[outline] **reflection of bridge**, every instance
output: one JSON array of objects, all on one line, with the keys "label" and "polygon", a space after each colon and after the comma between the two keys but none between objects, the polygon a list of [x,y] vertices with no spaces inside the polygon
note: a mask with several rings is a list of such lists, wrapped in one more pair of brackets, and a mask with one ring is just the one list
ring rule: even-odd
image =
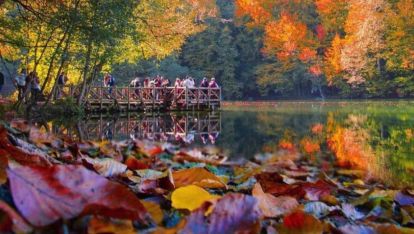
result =
[{"label": "reflection of bridge", "polygon": [[97,118],[90,118],[77,124],[76,134],[72,134],[74,129],[67,127],[64,129],[60,128],[58,131],[62,134],[69,134],[77,138],[81,138],[82,140],[125,139],[131,138],[136,139],[147,139],[159,141],[177,142],[184,143],[191,143],[198,139],[205,143],[209,142],[214,143],[221,130],[221,120],[219,112],[203,113],[196,112],[194,113],[174,113],[158,115],[153,114],[129,115],[127,117],[113,118],[101,115]]},{"label": "reflection of bridge", "polygon": [[[85,95],[85,105],[88,110],[107,110],[111,109],[122,110],[144,110],[148,109],[187,110],[202,110],[213,109],[220,107],[221,97],[221,88],[196,88],[174,87],[119,87],[115,86],[110,88],[99,86],[92,86],[87,88]],[[67,96],[76,97],[80,92],[80,86],[66,86],[62,88],[62,97]]]}]

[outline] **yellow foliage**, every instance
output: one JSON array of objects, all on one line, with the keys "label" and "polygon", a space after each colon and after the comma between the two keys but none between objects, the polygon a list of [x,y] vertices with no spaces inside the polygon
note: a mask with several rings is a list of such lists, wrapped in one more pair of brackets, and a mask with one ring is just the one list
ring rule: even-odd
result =
[{"label": "yellow foliage", "polygon": [[204,202],[214,200],[219,198],[221,197],[217,195],[213,195],[208,192],[200,187],[195,185],[190,185],[188,186],[182,187],[177,189],[172,193],[171,198],[172,202],[172,206],[177,209],[187,209],[191,211],[192,211],[200,207]]}]

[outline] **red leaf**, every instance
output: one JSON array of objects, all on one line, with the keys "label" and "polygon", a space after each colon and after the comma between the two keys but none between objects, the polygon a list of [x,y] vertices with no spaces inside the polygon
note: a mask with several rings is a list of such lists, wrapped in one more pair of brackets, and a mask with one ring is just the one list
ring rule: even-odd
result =
[{"label": "red leaf", "polygon": [[3,127],[5,126],[0,126],[0,149],[2,149],[7,152],[7,156],[24,165],[33,165],[48,166],[52,164],[45,158],[41,156],[27,151],[22,148],[14,146],[10,141],[8,137],[7,130]]},{"label": "red leaf", "polygon": [[204,215],[208,208],[207,202],[199,209],[194,212],[188,217],[186,225],[182,232],[185,233],[241,233],[239,232],[248,233],[258,233],[260,226],[259,220],[260,216],[260,212],[258,206],[257,201],[254,197],[242,194],[234,193],[225,195],[223,198],[219,199],[210,216],[206,218]]},{"label": "red leaf", "polygon": [[149,165],[139,160],[134,157],[128,157],[124,164],[126,164],[128,169],[133,170],[149,169]]},{"label": "red leaf", "polygon": [[68,219],[78,216],[82,213],[87,214],[97,214],[105,216],[123,219],[140,220],[138,221],[145,222],[147,211],[133,193],[118,183],[112,182],[101,176],[79,165],[55,165],[49,168],[43,167],[28,167],[18,166],[8,169],[8,173],[11,189],[13,199],[19,211],[29,222],[35,226],[44,226],[52,223],[61,218]]},{"label": "red leaf", "polygon": [[267,191],[269,190],[282,183],[283,183],[283,177],[276,173],[263,172],[255,176],[256,179],[260,184],[265,192],[269,192]]},{"label": "red leaf", "polygon": [[322,233],[323,229],[323,225],[321,222],[311,215],[307,214],[302,211],[296,211],[288,215],[283,219],[283,223],[278,229],[279,233]]},{"label": "red leaf", "polygon": [[331,193],[335,188],[334,186],[323,180],[319,180],[315,183],[304,183],[302,187],[303,187],[303,189],[306,193],[306,197],[308,200],[317,201],[321,198],[325,196],[331,195]]}]

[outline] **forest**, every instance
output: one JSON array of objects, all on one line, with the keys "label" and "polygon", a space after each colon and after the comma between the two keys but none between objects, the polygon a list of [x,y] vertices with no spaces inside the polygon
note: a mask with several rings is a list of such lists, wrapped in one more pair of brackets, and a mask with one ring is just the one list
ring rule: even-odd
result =
[{"label": "forest", "polygon": [[21,68],[38,71],[43,91],[47,93],[51,90],[60,71],[67,71],[70,83],[84,85],[101,81],[103,72],[110,72],[117,78],[118,84],[126,84],[136,76],[163,75],[170,79],[190,75],[200,80],[204,77],[216,77],[223,89],[223,97],[228,100],[328,98],[412,98],[414,85],[414,4],[412,0],[239,0],[232,1],[224,0],[148,0],[136,1],[130,0],[114,1],[74,0],[68,1],[56,0],[50,1],[9,0],[0,2],[0,38],[1,66],[3,73],[11,77]]}]

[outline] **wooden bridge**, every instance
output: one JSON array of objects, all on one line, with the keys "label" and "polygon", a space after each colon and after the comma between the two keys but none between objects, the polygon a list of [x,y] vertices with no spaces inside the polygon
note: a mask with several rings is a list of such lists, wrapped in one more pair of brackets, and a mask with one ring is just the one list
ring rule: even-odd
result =
[{"label": "wooden bridge", "polygon": [[[116,86],[112,87],[92,86],[87,88],[85,95],[84,101],[86,109],[92,111],[101,110],[99,111],[110,110],[128,111],[145,110],[213,110],[220,107],[221,99],[221,88],[196,88],[174,87],[120,87]],[[80,92],[79,86],[64,86],[58,98],[69,96],[76,97]]]},{"label": "wooden bridge", "polygon": [[46,130],[58,135],[64,135],[75,140],[110,140],[115,139],[119,140],[128,139],[146,139],[163,142],[184,143],[200,142],[203,143],[214,143],[221,131],[221,118],[219,112],[204,113],[196,112],[189,112],[185,113],[176,113],[159,115],[151,114],[129,115],[123,117],[115,118],[111,116],[102,115],[89,117],[84,120],[65,126],[51,122],[52,126],[48,126]]}]

